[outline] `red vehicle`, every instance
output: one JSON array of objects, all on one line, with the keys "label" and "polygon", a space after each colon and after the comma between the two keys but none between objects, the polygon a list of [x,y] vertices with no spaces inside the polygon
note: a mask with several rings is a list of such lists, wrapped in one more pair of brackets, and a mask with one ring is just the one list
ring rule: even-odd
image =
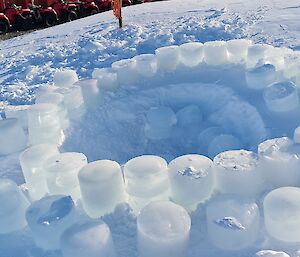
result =
[{"label": "red vehicle", "polygon": [[99,7],[91,0],[85,0],[79,1],[71,0],[71,4],[72,3],[76,4],[77,8],[77,14],[79,17],[83,17],[93,15],[99,12]]},{"label": "red vehicle", "polygon": [[[98,6],[100,11],[104,11],[111,10],[111,0],[95,0],[95,2]],[[122,3],[123,6],[127,6],[132,5],[132,0],[123,0]]]}]

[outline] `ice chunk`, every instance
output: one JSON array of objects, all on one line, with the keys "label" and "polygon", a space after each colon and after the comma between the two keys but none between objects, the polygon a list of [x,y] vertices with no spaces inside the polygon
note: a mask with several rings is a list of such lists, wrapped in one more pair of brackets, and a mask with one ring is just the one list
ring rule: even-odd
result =
[{"label": "ice chunk", "polygon": [[264,209],[264,214],[265,226],[267,231],[269,235],[278,240],[291,243],[300,243],[300,204],[299,200],[300,196],[300,188],[296,187],[281,187],[270,192],[265,198],[263,203]]},{"label": "ice chunk", "polygon": [[57,71],[54,75],[53,79],[55,86],[62,87],[67,87],[71,86],[76,82],[78,81],[78,77],[75,71],[73,70],[64,70],[62,71]]},{"label": "ice chunk", "polygon": [[206,42],[204,45],[204,60],[208,65],[217,66],[222,65],[228,63],[228,54],[226,46],[226,42],[222,41],[209,41],[211,42]]},{"label": "ice chunk", "polygon": [[266,88],[263,95],[264,96],[264,100],[268,109],[271,111],[278,112],[287,112],[295,109],[299,107],[299,100],[298,91],[295,84],[293,82],[289,81],[283,81],[281,82],[275,83]]},{"label": "ice chunk", "polygon": [[198,135],[197,139],[199,150],[198,148],[199,153],[203,154],[207,154],[209,145],[214,138],[223,132],[222,128],[217,126],[212,126],[214,127],[209,127],[204,130]]},{"label": "ice chunk", "polygon": [[128,195],[128,199],[129,203],[133,209],[137,212],[147,204],[152,201],[157,200],[167,200],[169,195],[169,183],[167,167],[167,162],[162,158],[158,156],[148,155],[136,157],[130,160],[125,164],[124,168],[125,190]]},{"label": "ice chunk", "polygon": [[189,42],[191,43],[186,43],[179,46],[180,58],[181,61],[185,66],[190,67],[194,67],[201,63],[203,60],[203,44],[199,42]]},{"label": "ice chunk", "polygon": [[224,195],[213,200],[208,203],[206,213],[208,234],[212,242],[219,248],[226,250],[238,250],[246,248],[252,245],[258,237],[260,225],[260,216],[257,204],[244,199],[233,198],[229,195]]},{"label": "ice chunk", "polygon": [[70,195],[75,201],[79,199],[81,195],[79,186],[78,175],[79,170],[87,164],[87,159],[85,155],[81,153],[71,152],[63,153],[54,156],[48,159],[44,164],[44,168],[46,173],[47,183],[50,194],[57,194]]},{"label": "ice chunk", "polygon": [[180,61],[180,57],[179,50],[178,46],[174,45],[170,46],[168,46],[159,48],[155,50],[155,52],[157,59],[158,64],[158,68],[162,71],[168,72],[176,70],[177,67]]},{"label": "ice chunk", "polygon": [[30,105],[23,105],[15,106],[9,105],[4,107],[4,111],[6,119],[7,118],[14,118],[18,119],[19,122],[24,130],[27,130],[28,128],[28,120],[27,113],[29,106]]},{"label": "ice chunk", "polygon": [[177,123],[178,125],[183,127],[196,126],[200,127],[202,123],[203,117],[202,113],[200,109],[197,105],[189,105],[181,109],[176,113],[177,119]]},{"label": "ice chunk", "polygon": [[226,42],[226,47],[228,51],[228,55],[230,62],[237,63],[244,62],[242,63],[246,62],[248,53],[248,49],[251,44],[252,44],[251,40],[241,39],[234,39]]},{"label": "ice chunk", "polygon": [[93,72],[93,76],[96,80],[97,78],[97,85],[101,93],[102,88],[103,89],[109,91],[115,91],[119,88],[119,84],[117,78],[117,73],[111,68],[104,68],[102,69],[95,69]]},{"label": "ice chunk", "polygon": [[257,252],[254,257],[291,257],[286,253],[281,251],[279,252],[280,251],[266,250],[262,250],[258,252]]},{"label": "ice chunk", "polygon": [[266,182],[270,187],[293,186],[297,185],[300,181],[299,164],[300,166],[300,149],[297,143],[296,146],[289,138],[285,137],[281,138],[277,138],[265,141],[258,145],[258,153],[260,157],[261,166],[262,173],[264,177]]},{"label": "ice chunk", "polygon": [[112,64],[112,68],[117,74],[117,78],[120,85],[132,85],[136,82],[138,75],[137,77],[138,72],[137,74],[136,60],[132,59],[122,59],[124,60],[117,61]]},{"label": "ice chunk", "polygon": [[18,187],[14,182],[8,179],[0,179],[0,207],[1,205],[0,212],[0,234],[4,234],[13,232],[19,230],[23,229],[27,224],[25,217],[25,212],[29,204],[28,200],[26,199],[24,195]]},{"label": "ice chunk", "polygon": [[23,130],[20,124],[16,118],[10,118],[6,119],[0,120],[0,156],[2,155],[6,155],[14,153],[22,150],[26,147],[27,141],[27,139]]},{"label": "ice chunk", "polygon": [[119,164],[116,162],[108,160],[101,160],[90,163],[84,167],[80,170],[78,175],[83,204],[84,208],[88,215],[94,218],[103,216],[104,215],[113,212],[117,204],[124,202],[125,198],[124,186],[121,168]]},{"label": "ice chunk", "polygon": [[246,64],[248,68],[253,68],[258,65],[261,64],[263,64],[264,60],[265,53],[267,49],[272,48],[272,46],[265,44],[256,44],[248,47],[247,62],[247,64]]},{"label": "ice chunk", "polygon": [[152,77],[156,74],[157,70],[157,59],[155,55],[151,54],[144,54],[136,56],[133,58],[136,62],[136,66],[137,72],[141,75],[145,77]]},{"label": "ice chunk", "polygon": [[293,138],[294,142],[299,144],[300,142],[300,126],[298,126],[294,131],[294,137]]},{"label": "ice chunk", "polygon": [[85,105],[88,108],[94,108],[98,105],[100,100],[99,89],[97,85],[97,80],[95,79],[85,79],[77,82],[76,84],[80,86],[81,88],[82,93]]},{"label": "ice chunk", "polygon": [[214,189],[215,184],[213,171],[212,166],[212,161],[208,158],[204,156],[191,154],[179,157],[171,161],[168,167],[168,171],[172,194],[171,195],[173,200],[177,203],[183,206],[188,210],[195,210],[198,204],[202,202],[210,197]]},{"label": "ice chunk", "polygon": [[242,148],[242,144],[237,137],[234,136],[229,134],[222,134],[213,138],[208,147],[208,156],[212,158],[216,156],[218,154],[225,151],[230,150],[237,150]]},{"label": "ice chunk", "polygon": [[259,66],[246,70],[246,78],[247,84],[250,89],[259,90],[266,88],[269,85],[275,82],[276,82],[277,76],[276,71],[274,66],[270,64],[265,64],[260,66]]},{"label": "ice chunk", "polygon": [[177,119],[175,114],[171,108],[162,106],[163,107],[155,107],[150,109],[147,113],[147,122],[145,126],[145,131],[146,137],[150,139],[157,140],[167,138],[171,136],[171,132],[172,128],[176,123]]},{"label": "ice chunk", "polygon": [[35,145],[25,150],[20,156],[20,162],[27,187],[29,191],[30,196],[32,200],[38,200],[44,196],[48,193],[48,189],[47,185],[45,172],[43,168],[43,165],[46,160],[55,155],[60,154],[56,145],[46,144],[41,144],[39,145]]},{"label": "ice chunk", "polygon": [[70,196],[58,195],[45,197],[32,203],[28,209],[26,213],[26,218],[28,225],[32,232],[36,245],[41,248],[45,250],[55,250],[60,248],[60,239],[63,232],[73,224],[77,221],[78,218],[75,209],[74,204]]},{"label": "ice chunk", "polygon": [[73,225],[64,232],[61,239],[61,246],[63,257],[101,257],[99,256],[108,257],[116,257],[114,246],[111,235],[109,227],[103,222],[99,220],[90,220],[88,221],[84,221]]},{"label": "ice chunk", "polygon": [[262,192],[263,188],[261,173],[258,156],[254,152],[243,150],[236,150],[232,151],[228,151],[218,154],[214,159],[214,171],[216,175],[217,180],[218,188],[222,193],[234,194],[249,197],[255,197]]},{"label": "ice chunk", "polygon": [[143,208],[137,219],[138,247],[139,257],[151,257],[155,256],[164,257],[179,257],[186,256],[186,252],[188,244],[191,225],[191,220],[189,215],[184,208],[169,201],[160,201],[156,202],[153,202]]}]

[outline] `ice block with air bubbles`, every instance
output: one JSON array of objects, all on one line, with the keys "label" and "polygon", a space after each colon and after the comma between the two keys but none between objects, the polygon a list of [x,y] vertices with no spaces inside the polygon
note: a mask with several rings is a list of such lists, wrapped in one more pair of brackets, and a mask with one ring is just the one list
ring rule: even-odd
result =
[{"label": "ice block with air bubbles", "polygon": [[235,63],[245,63],[247,59],[249,45],[250,47],[252,43],[251,40],[241,39],[234,39],[226,42],[226,47],[228,51],[228,57],[230,62]]},{"label": "ice block with air bubbles", "polygon": [[152,201],[159,200],[167,200],[169,196],[169,182],[167,168],[167,162],[162,158],[158,156],[148,155],[136,157],[130,160],[125,164],[124,168],[125,190],[128,196],[128,201],[131,206],[136,213],[147,204]]},{"label": "ice block with air bubbles", "polygon": [[168,166],[168,173],[172,192],[171,196],[173,201],[183,206],[188,210],[191,211],[195,210],[198,204],[210,198],[215,186],[215,181],[212,167],[213,163],[209,158],[199,155],[191,154],[179,157],[171,161]]},{"label": "ice block with air bubbles", "polygon": [[85,166],[80,170],[78,175],[83,205],[85,210],[89,216],[95,218],[100,217],[106,214],[113,212],[117,204],[125,201],[125,195],[124,186],[121,168],[117,162],[108,160],[101,160],[90,163]]},{"label": "ice block with air bubbles", "polygon": [[209,42],[206,42],[204,45],[204,60],[208,65],[215,66],[223,65],[228,63],[228,54],[226,46],[226,42],[222,41],[213,41]]},{"label": "ice block with air bubbles", "polygon": [[160,201],[156,202],[153,202],[144,207],[137,218],[137,227],[138,249],[139,257],[151,257],[155,256],[164,257],[183,257],[187,256],[187,249],[191,225],[191,220],[189,215],[184,208],[169,201]]},{"label": "ice block with air bubbles", "polygon": [[186,43],[179,46],[180,58],[180,60],[185,66],[190,67],[194,67],[201,63],[203,60],[203,44],[199,42],[189,42],[191,43]]},{"label": "ice block with air bubbles", "polygon": [[78,77],[75,71],[73,70],[63,70],[61,71],[57,71],[54,75],[53,79],[55,86],[62,87],[67,87],[71,86],[76,82],[78,81]]},{"label": "ice block with air bubbles", "polygon": [[25,218],[25,214],[26,210],[29,205],[29,203],[22,192],[14,182],[8,179],[0,179],[0,235],[9,233],[23,229],[27,224]]},{"label": "ice block with air bubbles", "polygon": [[53,195],[56,194],[71,195],[74,201],[78,200],[81,196],[80,191],[78,178],[78,174],[79,170],[87,164],[87,159],[85,155],[81,153],[71,152],[65,152],[67,153],[62,153],[54,156],[48,159],[44,164],[44,169],[46,173],[47,185],[48,185],[49,193]]},{"label": "ice block with air bubbles", "polygon": [[206,211],[207,228],[209,237],[213,244],[219,248],[225,250],[240,250],[252,246],[258,238],[260,226],[260,214],[259,209],[256,203],[243,199],[238,198],[231,195],[223,195],[218,198],[213,199],[208,203]]},{"label": "ice block with air bubbles", "polygon": [[141,75],[145,77],[152,77],[156,74],[157,70],[157,59],[155,55],[151,54],[144,54],[136,56],[133,58],[136,62],[136,66],[137,72]]},{"label": "ice block with air bubbles", "polygon": [[29,227],[32,232],[35,243],[38,247],[47,250],[56,250],[60,249],[60,240],[61,236],[65,230],[78,221],[78,215],[75,210],[74,203],[70,196],[60,195],[54,195],[52,196],[48,196],[41,199],[32,203],[29,207],[26,212],[26,218]]},{"label": "ice block with air bubbles", "polygon": [[176,69],[180,62],[180,57],[179,50],[178,46],[174,45],[170,46],[167,46],[156,49],[155,52],[157,58],[158,68],[160,70],[163,72],[170,72],[176,70]]},{"label": "ice block with air bubbles", "polygon": [[19,158],[26,184],[27,189],[28,188],[30,196],[32,200],[38,200],[44,196],[48,193],[48,188],[46,180],[46,176],[45,171],[43,167],[44,162],[51,157],[55,155],[60,154],[56,145],[48,144],[40,144],[38,145],[34,145],[27,149],[21,154]]},{"label": "ice block with air bubbles", "polygon": [[109,227],[101,220],[89,220],[77,223],[73,225],[64,232],[61,238],[61,246],[63,257],[116,257],[115,249],[114,246]]},{"label": "ice block with air bubbles", "polygon": [[258,147],[258,153],[260,158],[260,162],[262,174],[266,183],[272,188],[276,187],[289,186],[293,186],[297,185],[300,181],[300,175],[299,171],[300,159],[299,160],[300,152],[300,148],[298,144],[294,144],[290,139],[286,137],[276,138],[264,141]]},{"label": "ice block with air bubbles", "polygon": [[235,150],[233,151],[228,151],[218,154],[214,159],[214,171],[216,176],[217,182],[217,187],[222,193],[233,194],[240,196],[251,197],[256,198],[264,189],[262,181],[263,179],[261,175],[262,171],[259,164],[259,159],[257,154],[253,152],[244,150]]},{"label": "ice block with air bubbles", "polygon": [[296,187],[281,187],[270,192],[265,198],[263,202],[265,227],[267,231],[270,236],[276,239],[286,243],[300,243],[300,204],[299,200],[300,196],[300,188]]},{"label": "ice block with air bubbles", "polygon": [[120,85],[132,85],[136,82],[137,78],[137,71],[136,60],[132,59],[125,59],[114,62],[112,65],[112,69],[117,72],[117,78]]},{"label": "ice block with air bubbles", "polygon": [[246,80],[247,84],[250,89],[259,90],[261,90],[265,88],[276,81],[277,79],[277,75],[275,67],[271,64],[265,64],[258,66],[246,70]]},{"label": "ice block with air bubbles", "polygon": [[0,156],[2,155],[6,155],[14,153],[22,150],[26,147],[27,141],[27,139],[25,134],[21,126],[21,125],[16,118],[10,118],[6,119],[0,120]]}]

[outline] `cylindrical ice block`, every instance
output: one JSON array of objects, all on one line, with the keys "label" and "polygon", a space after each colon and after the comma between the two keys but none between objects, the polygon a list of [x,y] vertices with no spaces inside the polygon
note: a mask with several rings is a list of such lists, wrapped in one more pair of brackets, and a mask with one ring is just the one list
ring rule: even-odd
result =
[{"label": "cylindrical ice block", "polygon": [[28,120],[27,113],[29,106],[30,105],[19,105],[17,106],[9,105],[4,107],[4,111],[6,119],[7,118],[14,118],[18,119],[19,122],[24,130],[28,130]]},{"label": "cylindrical ice block", "polygon": [[25,218],[25,214],[26,210],[29,205],[29,203],[22,192],[14,182],[8,179],[0,179],[0,234],[5,234],[13,232],[19,230],[23,229],[27,224]]},{"label": "cylindrical ice block", "polygon": [[246,78],[247,84],[250,89],[259,90],[266,88],[268,86],[276,81],[277,77],[276,71],[274,66],[270,64],[266,64],[259,66],[246,70]]},{"label": "cylindrical ice block", "polygon": [[48,188],[51,195],[56,194],[71,195],[75,202],[81,197],[78,178],[78,174],[79,170],[87,164],[87,159],[85,155],[81,153],[71,152],[65,152],[67,153],[62,153],[54,156],[49,159],[44,163],[44,167],[46,174]]},{"label": "cylindrical ice block", "polygon": [[279,252],[280,251],[266,250],[262,250],[258,252],[253,256],[256,257],[291,257],[286,253],[281,251]]},{"label": "cylindrical ice block", "polygon": [[53,79],[55,86],[62,87],[67,87],[71,86],[76,82],[78,81],[78,77],[75,71],[71,70],[64,70],[62,71],[57,71],[54,75]]},{"label": "cylindrical ice block", "polygon": [[117,73],[111,68],[103,68],[101,69],[95,69],[92,74],[93,78],[97,79],[97,85],[101,94],[101,90],[114,91],[115,91],[119,88],[119,84],[117,78]]},{"label": "cylindrical ice block", "polygon": [[284,137],[282,138],[276,138],[265,141],[258,145],[258,152],[260,159],[261,170],[265,181],[270,187],[295,186],[299,184],[300,180],[300,175],[299,170],[300,162],[299,158],[300,154],[300,150],[298,146],[294,144],[288,137]]},{"label": "cylindrical ice block", "polygon": [[60,249],[60,239],[63,232],[72,225],[77,222],[78,218],[75,209],[74,204],[70,196],[58,195],[48,196],[41,199],[32,203],[26,212],[26,218],[28,225],[32,232],[34,240],[37,246],[45,250],[56,250]]},{"label": "cylindrical ice block", "polygon": [[260,213],[257,204],[244,199],[240,199],[236,197],[232,197],[231,195],[224,195],[216,199],[210,201],[207,206],[206,213],[208,235],[213,244],[219,248],[226,250],[240,250],[249,247],[257,240],[260,227]]},{"label": "cylindrical ice block", "polygon": [[78,85],[82,88],[81,89],[84,101],[86,107],[90,109],[91,108],[96,108],[99,103],[100,98],[99,93],[99,89],[97,85],[97,80],[95,79],[84,79],[86,80],[81,80],[76,83]]},{"label": "cylindrical ice block", "polygon": [[102,160],[98,161],[92,162],[85,166],[80,170],[78,175],[81,193],[82,197],[82,201],[84,208],[88,215],[94,218],[100,217],[106,214],[113,212],[117,204],[125,201],[124,185],[121,168],[117,162],[108,160]]},{"label": "cylindrical ice block", "polygon": [[151,257],[155,256],[164,257],[185,257],[188,244],[191,225],[191,220],[189,215],[184,208],[169,201],[160,201],[156,202],[153,202],[143,208],[137,219],[138,249],[139,257]]},{"label": "cylindrical ice block", "polygon": [[181,61],[185,66],[190,67],[194,67],[201,63],[203,60],[203,44],[199,42],[189,42],[191,43],[186,43],[179,46],[180,58]]},{"label": "cylindrical ice block", "polygon": [[137,73],[136,60],[132,59],[122,59],[124,60],[117,61],[112,64],[112,68],[117,74],[117,78],[120,85],[131,85],[135,83],[137,79]]},{"label": "cylindrical ice block", "polygon": [[109,227],[105,223],[100,220],[88,220],[73,225],[68,229],[64,232],[61,238],[61,246],[63,257],[116,257],[115,250],[110,231]]},{"label": "cylindrical ice block", "polygon": [[228,51],[228,57],[230,62],[235,63],[245,63],[247,59],[248,49],[251,44],[252,44],[251,40],[241,39],[234,39],[226,42],[226,47]]},{"label": "cylindrical ice block", "polygon": [[300,241],[300,188],[296,187],[284,187],[273,190],[265,197],[263,204],[264,208],[264,214],[265,226],[267,231],[270,236],[278,240],[283,241],[287,243],[299,243]]},{"label": "cylindrical ice block", "polygon": [[169,184],[167,166],[167,162],[162,158],[158,156],[148,155],[136,157],[130,160],[125,164],[124,168],[125,190],[128,195],[128,201],[132,208],[137,212],[147,204],[152,201],[157,200],[167,200],[169,195]]},{"label": "cylindrical ice block", "polygon": [[214,159],[214,171],[216,175],[217,181],[217,187],[222,193],[226,193],[231,194],[240,195],[248,197],[255,197],[262,192],[263,188],[261,170],[259,166],[259,160],[257,154],[253,152],[244,150],[236,150],[232,151],[228,151],[218,154]]},{"label": "cylindrical ice block", "polygon": [[51,157],[55,155],[60,154],[56,145],[48,144],[38,144],[40,145],[35,145],[27,149],[21,154],[19,158],[26,184],[29,191],[30,196],[32,200],[38,200],[44,196],[48,193],[48,187],[47,185],[45,171],[43,167],[44,162]]},{"label": "cylindrical ice block", "polygon": [[211,42],[206,42],[204,45],[204,60],[208,65],[215,66],[222,65],[228,63],[228,54],[226,46],[226,42],[222,41],[209,41]]},{"label": "cylindrical ice block", "polygon": [[212,166],[213,162],[208,158],[204,156],[192,154],[188,154],[177,158],[171,161],[168,166],[168,172],[171,188],[172,193],[171,195],[173,200],[177,203],[185,207],[187,210],[191,211],[196,209],[198,204],[209,198],[214,190],[215,182]]},{"label": "cylindrical ice block", "polygon": [[265,103],[267,107],[270,111],[277,112],[286,112],[294,110],[298,108],[299,108],[299,100],[298,91],[295,84],[293,82],[289,81],[283,81],[281,82],[275,83],[271,85],[264,90],[264,95],[263,93]]},{"label": "cylindrical ice block", "polygon": [[0,155],[6,155],[14,153],[22,150],[26,147],[27,141],[27,139],[21,125],[16,118],[10,118],[6,119],[0,120]]},{"label": "cylindrical ice block", "polygon": [[159,48],[155,50],[156,58],[157,56],[158,69],[165,72],[170,72],[176,70],[177,67],[180,61],[180,57],[179,50],[178,46],[174,45],[170,46],[168,46]]},{"label": "cylindrical ice block", "polygon": [[268,48],[272,48],[272,46],[265,44],[256,44],[248,47],[247,62],[246,66],[249,68],[252,68],[256,66],[256,65],[263,64],[265,53],[265,52]]},{"label": "cylindrical ice block", "polygon": [[155,55],[151,54],[144,54],[136,56],[133,58],[136,62],[136,66],[137,72],[141,75],[145,77],[152,77],[156,74],[157,70],[157,59]]}]

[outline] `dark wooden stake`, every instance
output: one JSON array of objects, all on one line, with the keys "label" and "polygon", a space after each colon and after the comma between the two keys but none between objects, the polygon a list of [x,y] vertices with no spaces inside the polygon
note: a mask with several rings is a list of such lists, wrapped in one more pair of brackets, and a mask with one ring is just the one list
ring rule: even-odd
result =
[{"label": "dark wooden stake", "polygon": [[[119,27],[122,28],[123,26],[122,13],[122,8],[120,8],[120,14],[119,23]],[[123,0],[118,0],[121,2],[120,5],[121,7],[122,5],[121,6],[122,2],[121,1]]]}]

